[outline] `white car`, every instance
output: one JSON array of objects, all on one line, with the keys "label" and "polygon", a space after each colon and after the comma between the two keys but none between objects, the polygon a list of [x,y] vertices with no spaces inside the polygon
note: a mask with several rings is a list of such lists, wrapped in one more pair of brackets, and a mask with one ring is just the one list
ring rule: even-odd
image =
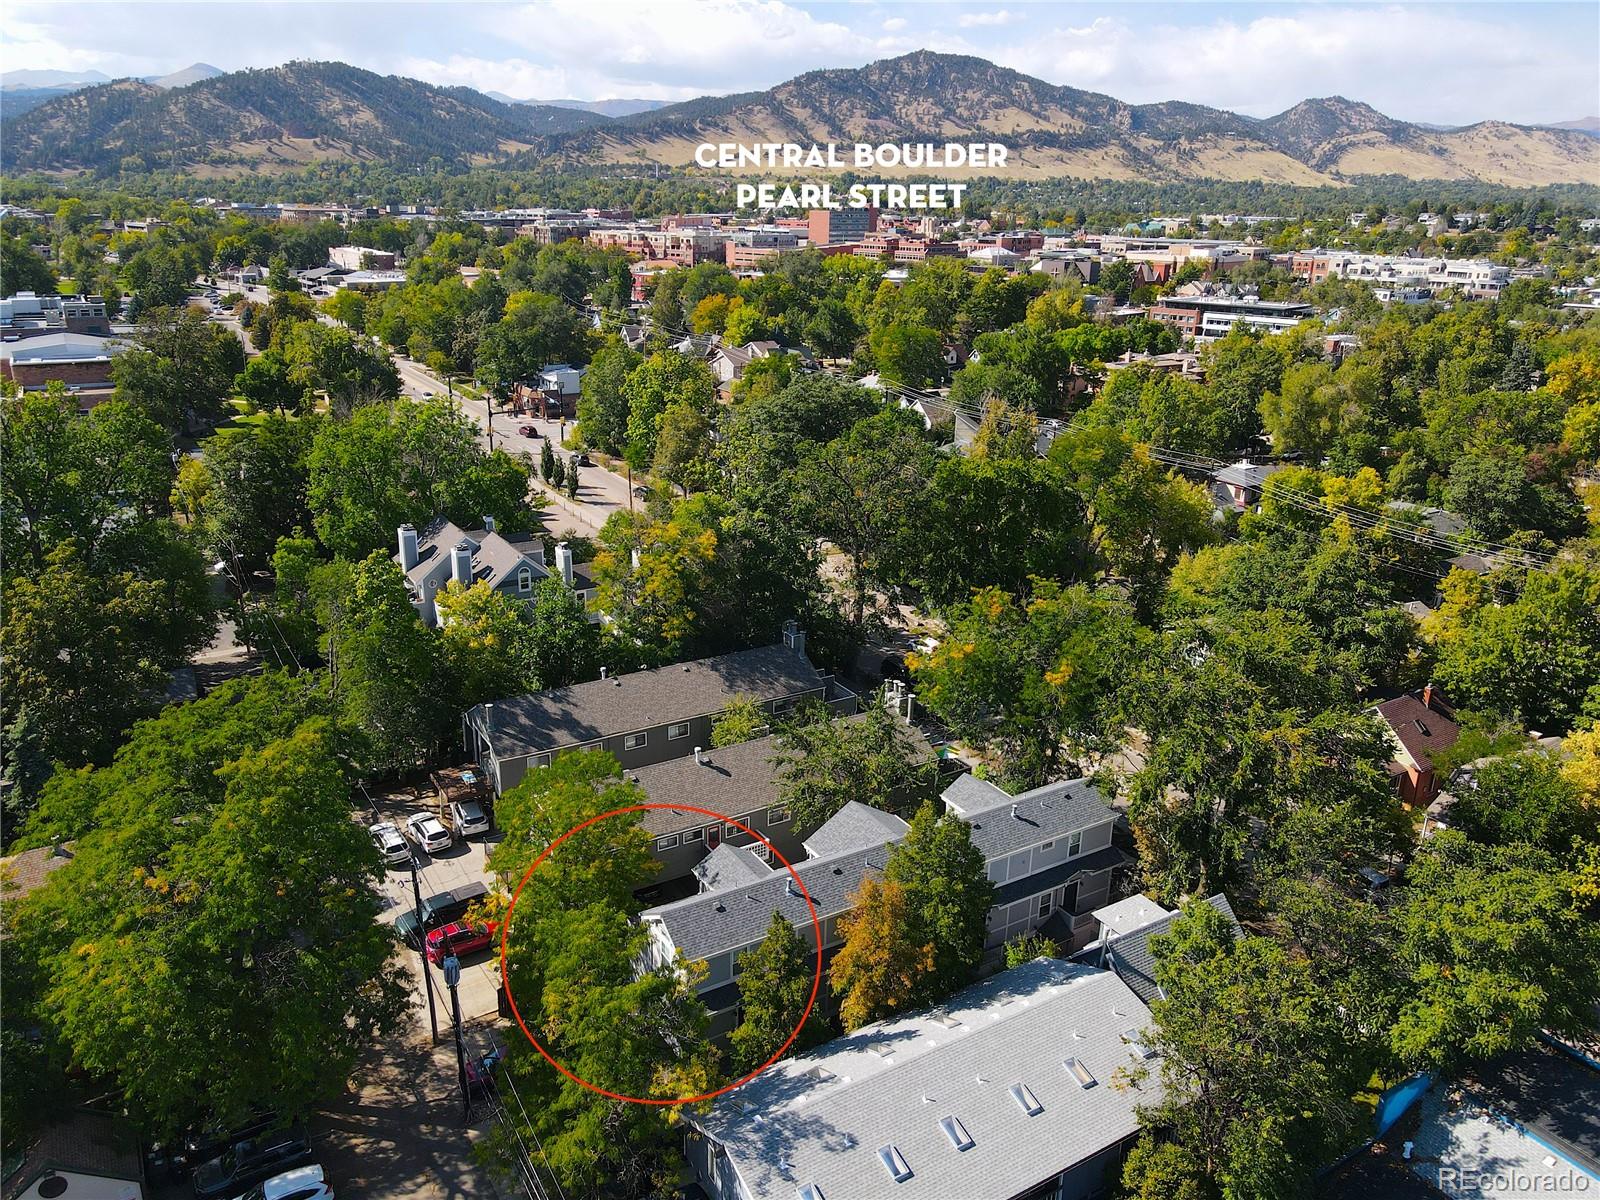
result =
[{"label": "white car", "polygon": [[430,854],[450,847],[453,841],[451,833],[438,818],[430,813],[418,813],[407,819],[406,827],[412,838],[419,846]]},{"label": "white car", "polygon": [[452,825],[456,834],[462,838],[481,833],[487,833],[489,826],[489,818],[478,801],[468,800],[466,801],[452,801],[449,806]]},{"label": "white car", "polygon": [[390,863],[406,863],[411,857],[410,848],[397,826],[390,822],[381,822],[370,826],[369,832],[383,859]]},{"label": "white car", "polygon": [[334,1192],[325,1180],[323,1168],[315,1163],[274,1176],[235,1200],[334,1200]]}]

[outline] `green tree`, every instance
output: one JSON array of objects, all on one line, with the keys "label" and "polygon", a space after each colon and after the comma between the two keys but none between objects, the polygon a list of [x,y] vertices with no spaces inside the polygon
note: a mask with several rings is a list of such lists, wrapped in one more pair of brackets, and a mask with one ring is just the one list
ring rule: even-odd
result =
[{"label": "green tree", "polygon": [[739,696],[731,700],[712,725],[711,744],[714,749],[752,740],[767,735],[770,727],[767,713],[754,697]]},{"label": "green tree", "polygon": [[269,349],[248,362],[235,384],[237,392],[257,412],[275,412],[283,416],[300,411],[304,407],[305,387],[294,379],[289,364],[279,352]]},{"label": "green tree", "polygon": [[42,296],[57,294],[58,286],[55,274],[44,257],[37,253],[25,239],[7,235],[0,244],[0,255],[6,263],[5,277],[0,286],[0,295],[9,297],[23,291],[30,291]]},{"label": "green tree", "polygon": [[149,309],[143,316],[131,347],[115,358],[111,371],[118,395],[173,435],[221,417],[235,380],[245,369],[245,351],[236,337],[225,327],[208,323],[198,310],[185,307]]},{"label": "green tree", "polygon": [[797,827],[811,829],[821,825],[852,800],[875,808],[911,813],[931,794],[934,778],[933,763],[918,752],[907,726],[883,706],[874,704],[862,717],[838,721],[826,720],[792,726],[779,734],[776,783],[783,804],[791,810]]},{"label": "green tree", "polygon": [[950,814],[940,814],[931,800],[916,811],[904,840],[891,847],[884,878],[904,886],[913,916],[911,940],[934,946],[932,969],[918,986],[919,1001],[931,1004],[969,984],[976,976],[984,954],[988,915],[996,896],[983,854],[972,843],[969,823]]},{"label": "green tree", "polygon": [[1600,993],[1600,928],[1576,901],[1577,877],[1544,852],[1525,845],[1483,848],[1453,830],[1430,838],[1409,867],[1403,903],[1395,915],[1399,960],[1409,975],[1407,997],[1391,1035],[1394,1052],[1406,1063],[1450,1070],[1530,1044],[1542,1029],[1575,1033],[1589,1026],[1594,996]]},{"label": "green tree", "polygon": [[346,417],[359,407],[398,400],[401,388],[400,376],[391,358],[385,351],[346,329],[333,328],[316,321],[308,320],[295,323],[282,348],[292,382],[327,395],[332,413],[339,417]]},{"label": "green tree", "polygon": [[809,963],[815,951],[782,915],[775,912],[760,944],[738,956],[741,1021],[729,1035],[732,1070],[741,1074],[754,1070],[780,1051],[794,1034],[790,1052],[798,1052],[816,1043],[823,1021],[814,1014],[797,1036],[796,1029],[811,993],[813,973]]},{"label": "green tree", "polygon": [[[381,865],[363,829],[349,818],[348,738],[325,714],[326,698],[314,682],[278,676],[225,686],[204,701],[171,709],[139,728],[111,766],[63,777],[47,797],[35,826],[77,837],[72,862],[24,901],[8,950],[33,962],[44,980],[37,1016],[59,1032],[81,1070],[115,1088],[143,1130],[158,1137],[197,1124],[235,1125],[263,1104],[288,1117],[302,1117],[342,1092],[360,1054],[403,1017],[408,989],[391,959],[392,941],[376,920]],[[166,1032],[152,1040],[152,1021]]]},{"label": "green tree", "polygon": [[893,324],[872,333],[868,339],[869,352],[881,378],[886,381],[914,388],[929,387],[944,376],[943,342],[935,330],[920,326]]},{"label": "green tree", "polygon": [[840,999],[840,1019],[847,1032],[893,1015],[913,1005],[934,965],[934,946],[915,940],[917,918],[904,885],[868,876],[854,895],[850,911],[838,919],[844,939],[829,968],[830,987]]},{"label": "green tree", "polygon": [[280,539],[312,523],[308,502],[309,457],[316,428],[315,420],[271,416],[247,428],[218,435],[206,443],[204,460],[212,480],[207,501],[208,531],[214,543],[230,554],[236,553],[250,566],[265,565]]},{"label": "green tree", "polygon": [[907,657],[918,681],[918,699],[963,738],[985,746],[1003,761],[1007,781],[1020,790],[1058,777],[1067,754],[1105,746],[1113,700],[1133,658],[1135,627],[1125,607],[1082,586],[1063,587],[1051,581],[1036,579],[1026,604],[997,588],[986,588],[948,611],[948,635],[928,654]]},{"label": "green tree", "polygon": [[452,707],[463,710],[487,701],[537,690],[543,686],[534,663],[534,626],[527,605],[481,580],[466,588],[452,580],[435,595],[439,616],[439,665],[442,678],[450,682]]},{"label": "green tree", "polygon": [[597,625],[589,619],[582,600],[557,574],[536,584],[531,616],[531,631],[528,651],[533,675],[543,688],[556,688],[596,678],[600,663],[600,637]]},{"label": "green tree", "polygon": [[716,402],[716,381],[707,364],[672,352],[658,352],[631,370],[623,383],[622,392],[628,403],[625,451],[636,469],[655,460],[663,415],[671,404],[682,403],[698,413],[710,415]]},{"label": "green tree", "polygon": [[1364,1081],[1361,1058],[1347,1045],[1333,1001],[1312,980],[1309,966],[1268,937],[1236,937],[1228,920],[1207,904],[1191,902],[1168,935],[1151,940],[1161,997],[1150,1004],[1153,1023],[1140,1040],[1160,1057],[1157,1066],[1139,1065],[1126,1074],[1135,1079],[1158,1074],[1162,1085],[1159,1101],[1139,1110],[1144,1127],[1167,1129],[1177,1152],[1159,1152],[1145,1140],[1125,1168],[1124,1183],[1136,1195],[1151,1195],[1156,1174],[1176,1185],[1180,1195],[1290,1198],[1307,1194],[1317,1170],[1347,1146],[1360,1128],[1361,1113],[1352,1097]]},{"label": "green tree", "polygon": [[1556,855],[1564,854],[1576,841],[1600,842],[1599,813],[1585,804],[1579,789],[1563,770],[1563,761],[1543,752],[1524,752],[1501,757],[1473,770],[1470,786],[1457,789],[1457,798],[1450,815],[1450,825],[1478,842],[1490,845],[1526,844]]},{"label": "green tree", "polygon": [[713,474],[712,453],[712,423],[706,413],[686,401],[674,401],[662,412],[658,430],[654,469],[659,476],[681,488],[685,496],[693,489],[702,489],[710,483]]}]

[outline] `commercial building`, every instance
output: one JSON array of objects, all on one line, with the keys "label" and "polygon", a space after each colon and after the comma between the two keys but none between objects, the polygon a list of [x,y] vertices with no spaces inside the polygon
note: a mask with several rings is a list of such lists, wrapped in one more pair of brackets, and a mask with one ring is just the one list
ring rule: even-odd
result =
[{"label": "commercial building", "polygon": [[70,332],[50,332],[24,338],[8,334],[0,347],[0,374],[14,381],[24,390],[41,390],[54,381],[63,382],[71,392],[109,392],[112,385],[111,371],[114,358],[125,349],[125,343],[117,339]]},{"label": "commercial building", "polygon": [[329,248],[329,264],[346,271],[375,270],[393,270],[396,266],[397,260],[395,252],[360,246],[347,245]]},{"label": "commercial building", "polygon": [[1212,296],[1185,296],[1169,295],[1148,310],[1149,319],[1168,324],[1182,335],[1200,343],[1213,341],[1226,336],[1237,324],[1271,333],[1287,331],[1314,315],[1312,305],[1306,303]]},{"label": "commercial building", "polygon": [[842,243],[856,243],[878,229],[878,209],[867,208],[813,209],[808,214],[808,239],[813,246],[824,246]]}]

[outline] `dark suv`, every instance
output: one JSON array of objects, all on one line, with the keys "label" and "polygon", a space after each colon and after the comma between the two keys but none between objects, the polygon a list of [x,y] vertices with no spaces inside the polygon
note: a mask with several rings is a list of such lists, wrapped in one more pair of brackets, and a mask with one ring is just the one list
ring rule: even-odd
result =
[{"label": "dark suv", "polygon": [[240,1195],[253,1185],[290,1169],[312,1162],[313,1156],[306,1129],[302,1124],[296,1123],[280,1129],[263,1133],[234,1143],[218,1157],[196,1166],[193,1176],[193,1193],[197,1200],[226,1200]]},{"label": "dark suv", "polygon": [[429,896],[422,901],[420,913],[412,907],[399,915],[395,922],[395,931],[410,949],[420,949],[425,932],[461,919],[470,906],[487,895],[488,889],[482,882],[473,882],[449,891]]}]

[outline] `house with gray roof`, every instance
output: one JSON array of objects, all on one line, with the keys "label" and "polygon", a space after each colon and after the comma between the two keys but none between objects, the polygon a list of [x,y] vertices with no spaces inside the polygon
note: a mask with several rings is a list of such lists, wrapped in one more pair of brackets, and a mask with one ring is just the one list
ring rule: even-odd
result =
[{"label": "house with gray roof", "polygon": [[[898,817],[852,801],[804,841],[807,857],[793,861],[794,877],[777,863],[765,875],[713,868],[726,885],[643,910],[639,919],[648,936],[644,962],[651,969],[683,960],[706,962],[707,972],[697,987],[712,1016],[712,1036],[726,1034],[737,1020],[739,956],[760,942],[774,913],[781,913],[810,942],[814,908],[826,961],[844,940],[840,925],[863,881],[883,874],[891,848],[905,837],[910,827]],[[1110,842],[1116,814],[1086,780],[1055,783],[1013,796],[987,782],[963,775],[942,793],[947,813],[968,823],[973,844],[983,853],[996,898],[988,919],[986,950],[997,956],[1006,941],[1033,930],[1060,912],[1068,927],[1065,948],[1088,941],[1095,927],[1091,911],[1109,900],[1114,872],[1126,859]]]},{"label": "house with gray roof", "polygon": [[[509,538],[496,530],[494,517],[484,516],[482,529],[465,530],[441,516],[420,529],[406,523],[397,530],[398,551],[393,557],[403,571],[411,601],[423,623],[434,628],[439,622],[437,595],[453,582],[467,588],[480,581],[518,601],[533,603],[536,585],[553,572],[547,567],[543,542],[536,537]],[[583,601],[590,598],[592,584],[585,575],[580,583],[570,550],[562,543],[556,547],[556,568]]]},{"label": "house with gray roof", "polygon": [[778,643],[639,672],[609,676],[604,670],[600,679],[477,705],[462,717],[467,755],[479,763],[499,794],[516,785],[530,768],[548,765],[552,755],[569,750],[606,750],[630,772],[654,763],[689,757],[696,748],[710,746],[712,725],[735,699],[750,698],[765,712],[779,716],[805,700],[817,700],[842,716],[856,711],[857,696],[811,663],[805,653],[805,635],[791,620]]},{"label": "house with gray roof", "polygon": [[1159,1066],[1146,1047],[1149,1009],[1114,973],[1056,959],[1039,959],[993,976],[958,993],[938,1007],[868,1025],[805,1054],[784,1060],[703,1111],[685,1111],[687,1158],[701,1186],[713,1200],[854,1200],[893,1197],[909,1200],[958,1200],[966,1197],[1071,1199],[1105,1194],[1118,1178],[1123,1156],[1140,1131],[1137,1108],[1159,1100],[1159,1071],[1153,1071],[1136,1087],[1123,1082],[1134,1068]]},{"label": "house with gray roof", "polygon": [[[783,752],[777,733],[710,750],[696,746],[693,755],[640,767],[630,775],[652,803],[707,809],[730,816],[771,842],[788,861],[820,856],[808,839],[818,831],[797,827],[780,793],[779,778]],[[654,809],[641,815],[641,824],[651,836],[652,854],[661,867],[651,886],[655,890],[690,875],[700,860],[726,843],[749,847],[765,860],[767,848],[739,828],[686,809]],[[933,748],[913,726],[903,729],[916,754],[930,762],[936,757]],[[888,816],[859,804],[853,805],[877,818]],[[859,712],[840,719],[855,722],[866,718]]]},{"label": "house with gray roof", "polygon": [[[1076,955],[1074,960],[1114,972],[1146,1005],[1164,996],[1155,978],[1155,957],[1150,944],[1152,938],[1167,935],[1181,915],[1179,911],[1166,909],[1147,896],[1140,895],[1131,897],[1096,911],[1093,916],[1100,924],[1100,936]],[[1233,927],[1236,937],[1242,932],[1227,896],[1219,893],[1205,899],[1204,903],[1220,912]]]}]

